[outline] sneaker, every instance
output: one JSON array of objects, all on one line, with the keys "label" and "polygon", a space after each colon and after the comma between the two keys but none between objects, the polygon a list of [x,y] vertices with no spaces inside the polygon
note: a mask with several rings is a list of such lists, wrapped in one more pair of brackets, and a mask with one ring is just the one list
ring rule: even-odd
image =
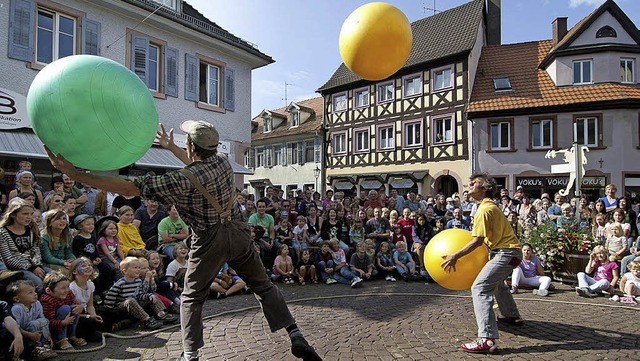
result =
[{"label": "sneaker", "polygon": [[608,299],[610,300],[616,302],[620,301],[620,297],[617,295],[615,295],[610,298]]},{"label": "sneaker", "polygon": [[633,297],[625,296],[620,298],[620,303],[629,304],[636,304],[636,302],[634,298]]},{"label": "sneaker", "polygon": [[464,351],[472,353],[480,353],[484,354],[491,353],[495,353],[497,350],[497,346],[494,338],[479,338],[475,340],[475,341],[461,345],[460,348]]},{"label": "sneaker", "polygon": [[541,296],[543,297],[548,296],[549,293],[548,290],[542,289],[543,290],[535,289],[533,291],[534,296],[535,295]]},{"label": "sneaker", "polygon": [[404,273],[401,276],[405,282],[409,282],[410,278],[408,274]]},{"label": "sneaker", "polygon": [[497,319],[498,322],[515,326],[523,326],[524,322],[520,317],[510,317],[498,316]]},{"label": "sneaker", "polygon": [[310,346],[304,337],[300,336],[296,336],[291,338],[292,345],[291,347],[291,351],[294,356],[302,359],[305,361],[322,361],[322,359],[316,352],[312,346]]},{"label": "sneaker", "polygon": [[115,332],[126,329],[130,327],[132,323],[132,321],[128,319],[124,319],[113,323],[111,328],[112,332]]},{"label": "sneaker", "polygon": [[87,345],[87,341],[85,339],[72,336],[74,337],[70,337],[68,340],[71,344],[73,346],[77,348],[78,347],[82,347]]},{"label": "sneaker", "polygon": [[334,284],[338,282],[333,278],[329,278],[326,280],[326,284]]},{"label": "sneaker", "polygon": [[33,351],[31,359],[35,361],[42,361],[53,358],[57,357],[58,355],[55,351],[51,350],[48,346],[44,345],[40,346],[36,346]]},{"label": "sneaker", "polygon": [[162,323],[161,323],[157,321],[152,317],[150,317],[150,318],[142,323],[142,327],[145,329],[150,330],[156,330],[162,328]]},{"label": "sneaker", "polygon": [[62,338],[64,339],[61,339],[54,344],[54,349],[59,350],[73,350],[74,348],[67,338]]},{"label": "sneaker", "polygon": [[362,286],[362,279],[358,277],[354,277],[356,278],[353,278],[351,284],[351,288],[358,288]]},{"label": "sneaker", "polygon": [[169,361],[199,361],[199,358],[192,358],[187,360],[184,356],[184,353],[183,353],[178,357],[170,358]]},{"label": "sneaker", "polygon": [[390,281],[390,277],[388,274],[385,278],[386,281]]},{"label": "sneaker", "polygon": [[510,289],[510,293],[513,294],[518,294],[518,287],[513,287]]},{"label": "sneaker", "polygon": [[226,298],[226,293],[220,292],[216,292],[215,297],[214,295],[215,299],[221,299]]},{"label": "sneaker", "polygon": [[156,316],[156,320],[162,323],[163,324],[172,324],[177,322],[178,320],[178,316],[173,314],[168,313],[164,313],[166,314],[162,317]]},{"label": "sneaker", "polygon": [[389,276],[389,280],[392,282],[396,282],[396,278],[392,276]]},{"label": "sneaker", "polygon": [[594,292],[591,292],[588,288],[582,287],[584,288],[576,287],[576,292],[579,296],[589,298],[593,298],[598,296],[598,294]]}]

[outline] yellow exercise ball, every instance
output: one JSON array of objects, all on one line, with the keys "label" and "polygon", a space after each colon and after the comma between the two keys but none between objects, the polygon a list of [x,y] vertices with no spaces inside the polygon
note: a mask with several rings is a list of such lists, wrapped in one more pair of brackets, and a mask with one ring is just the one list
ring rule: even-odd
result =
[{"label": "yellow exercise ball", "polygon": [[473,238],[471,232],[461,229],[449,229],[440,232],[430,240],[424,250],[424,263],[427,270],[432,279],[436,281],[442,287],[453,290],[462,290],[469,289],[484,266],[488,261],[488,250],[486,246],[482,245],[478,247],[470,253],[458,259],[455,266],[456,270],[444,271],[441,265],[444,260],[442,256],[455,253],[466,245]]},{"label": "yellow exercise ball", "polygon": [[344,22],[339,37],[339,50],[344,63],[352,71],[366,80],[382,80],[392,75],[402,67],[408,59],[412,43],[412,34],[411,25],[404,13],[397,8],[387,3],[381,2],[373,2],[361,6],[352,12]]}]

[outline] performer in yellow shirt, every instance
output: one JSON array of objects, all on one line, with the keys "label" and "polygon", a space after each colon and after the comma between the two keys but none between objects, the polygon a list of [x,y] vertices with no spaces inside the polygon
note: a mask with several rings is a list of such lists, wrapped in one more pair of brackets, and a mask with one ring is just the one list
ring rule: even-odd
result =
[{"label": "performer in yellow shirt", "polygon": [[[493,200],[497,193],[497,184],[493,178],[483,173],[471,175],[468,192],[470,197],[479,204],[478,209],[475,215],[472,233],[473,239],[461,249],[453,254],[442,256],[445,260],[441,265],[444,270],[448,271],[455,268],[457,260],[471,252],[476,248],[484,244],[490,248],[490,259],[476,278],[471,288],[476,319],[478,327],[478,339],[472,342],[460,345],[462,350],[474,353],[492,353],[497,350],[496,341],[499,337],[497,321],[518,325],[522,324],[517,306],[509,290],[504,281],[520,263],[522,258],[521,245],[507,219],[497,206]],[[500,311],[503,316],[497,318],[493,310],[493,299],[494,295]]]}]

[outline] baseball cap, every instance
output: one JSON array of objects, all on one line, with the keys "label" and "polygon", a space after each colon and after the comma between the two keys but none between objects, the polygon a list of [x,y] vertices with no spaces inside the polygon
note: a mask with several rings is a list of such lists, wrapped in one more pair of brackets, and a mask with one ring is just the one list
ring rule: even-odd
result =
[{"label": "baseball cap", "polygon": [[520,184],[519,186],[517,186],[516,190],[520,190],[518,191],[523,190],[523,188]]},{"label": "baseball cap", "polygon": [[76,216],[74,220],[74,224],[76,227],[84,221],[89,218],[95,219],[92,215],[86,214],[81,214],[77,216]]},{"label": "baseball cap", "polygon": [[204,121],[198,121],[188,120],[181,123],[180,127],[190,138],[192,142],[202,148],[209,150],[217,149],[219,142],[219,134],[213,125]]}]

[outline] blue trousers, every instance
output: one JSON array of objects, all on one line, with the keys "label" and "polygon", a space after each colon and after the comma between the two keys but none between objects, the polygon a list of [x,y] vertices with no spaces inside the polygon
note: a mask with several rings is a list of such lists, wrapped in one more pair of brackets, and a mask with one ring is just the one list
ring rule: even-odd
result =
[{"label": "blue trousers", "polygon": [[[53,331],[53,337],[54,341],[58,341],[64,338],[72,337],[76,335],[76,331],[79,320],[79,316],[75,315],[74,321],[69,325],[65,326],[59,331]],[[56,320],[63,320],[71,313],[72,309],[70,305],[61,305],[56,311]]]}]

